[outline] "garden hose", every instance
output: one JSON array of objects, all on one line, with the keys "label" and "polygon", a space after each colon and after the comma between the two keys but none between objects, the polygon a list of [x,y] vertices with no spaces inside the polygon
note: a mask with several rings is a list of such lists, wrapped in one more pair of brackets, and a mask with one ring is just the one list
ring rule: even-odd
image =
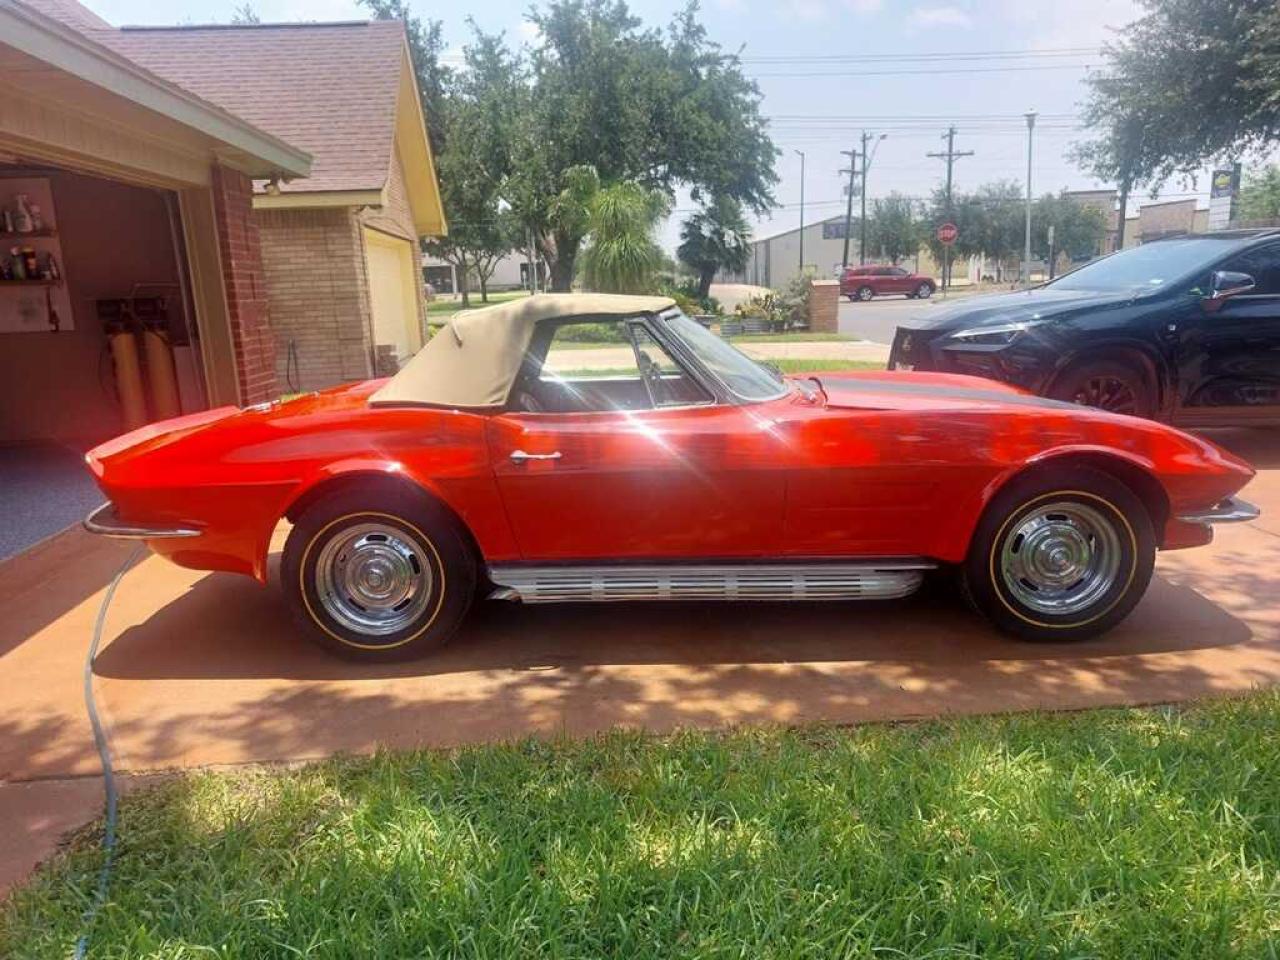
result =
[{"label": "garden hose", "polygon": [[84,664],[83,679],[84,699],[103,773],[105,801],[105,821],[102,845],[104,860],[99,872],[96,891],[82,918],[83,930],[75,945],[73,956],[75,960],[82,960],[86,955],[89,940],[96,917],[105,902],[115,853],[118,797],[109,742],[97,710],[93,687],[93,666],[99,647],[107,613],[112,600],[123,577],[145,549],[142,544],[138,544],[126,559],[111,581],[100,605]]}]

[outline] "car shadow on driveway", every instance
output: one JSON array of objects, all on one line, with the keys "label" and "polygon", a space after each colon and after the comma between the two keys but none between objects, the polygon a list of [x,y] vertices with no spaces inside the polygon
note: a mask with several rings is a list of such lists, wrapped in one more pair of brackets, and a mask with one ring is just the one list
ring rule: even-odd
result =
[{"label": "car shadow on driveway", "polygon": [[435,676],[481,671],[533,671],[604,665],[692,665],[883,662],[928,664],[932,670],[953,663],[1121,658],[1230,646],[1250,640],[1250,628],[1190,588],[1154,578],[1148,596],[1129,620],[1102,638],[1081,643],[1027,644],[1002,636],[966,607],[949,583],[937,580],[913,597],[895,601],[796,603],[634,603],[529,605],[480,601],[450,645],[413,662],[371,665],[348,663],[314,647],[301,636],[276,589],[265,590],[240,577],[207,575],[148,619],[124,630],[96,659],[95,673],[110,679],[254,679],[337,680]]}]

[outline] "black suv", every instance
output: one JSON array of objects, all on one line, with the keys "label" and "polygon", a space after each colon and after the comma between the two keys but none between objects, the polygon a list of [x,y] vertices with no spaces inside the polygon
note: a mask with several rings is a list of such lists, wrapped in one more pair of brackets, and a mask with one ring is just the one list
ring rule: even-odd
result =
[{"label": "black suv", "polygon": [[1163,239],[1112,254],[1046,284],[1023,291],[971,298],[930,312],[897,330],[888,368],[940,371],[976,375],[1009,382],[1048,397],[1191,426],[1280,423],[1280,231],[1231,231]]}]

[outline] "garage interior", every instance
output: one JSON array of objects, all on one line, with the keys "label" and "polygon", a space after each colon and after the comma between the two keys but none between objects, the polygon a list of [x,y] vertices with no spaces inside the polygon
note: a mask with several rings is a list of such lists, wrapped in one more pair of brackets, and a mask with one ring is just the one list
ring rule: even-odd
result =
[{"label": "garage interior", "polygon": [[77,521],[102,498],[82,462],[83,452],[94,444],[153,419],[205,408],[206,394],[188,275],[178,198],[173,192],[13,158],[0,157],[0,424],[0,489],[4,494],[6,521],[0,528],[0,559],[13,555]]}]

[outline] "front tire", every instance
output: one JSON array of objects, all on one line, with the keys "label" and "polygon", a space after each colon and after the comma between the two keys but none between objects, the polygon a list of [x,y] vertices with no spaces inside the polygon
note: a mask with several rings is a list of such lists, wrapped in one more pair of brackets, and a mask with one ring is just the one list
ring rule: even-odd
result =
[{"label": "front tire", "polygon": [[1072,641],[1096,637],[1123,620],[1144,595],[1152,573],[1156,545],[1151,520],[1143,503],[1129,487],[1107,474],[1085,467],[1042,470],[1013,480],[993,499],[980,520],[962,570],[962,583],[972,604],[1002,631],[1032,642]]},{"label": "front tire", "polygon": [[281,567],[282,585],[293,615],[307,637],[330,652],[358,662],[384,662],[413,659],[448,642],[468,611],[476,589],[476,560],[452,517],[428,496],[404,489],[398,491],[347,489],[320,500],[299,517],[286,542]]},{"label": "front tire", "polygon": [[917,299],[927,299],[931,297],[934,291],[934,288],[932,284],[925,282],[919,285],[914,294]]},{"label": "front tire", "polygon": [[874,290],[869,286],[863,286],[858,288],[855,295],[858,300],[863,302],[870,301],[874,296]]},{"label": "front tire", "polygon": [[1140,370],[1124,362],[1107,358],[1080,363],[1071,367],[1060,376],[1048,393],[1051,398],[1122,414],[1147,418],[1154,417],[1155,407],[1153,393]]}]

